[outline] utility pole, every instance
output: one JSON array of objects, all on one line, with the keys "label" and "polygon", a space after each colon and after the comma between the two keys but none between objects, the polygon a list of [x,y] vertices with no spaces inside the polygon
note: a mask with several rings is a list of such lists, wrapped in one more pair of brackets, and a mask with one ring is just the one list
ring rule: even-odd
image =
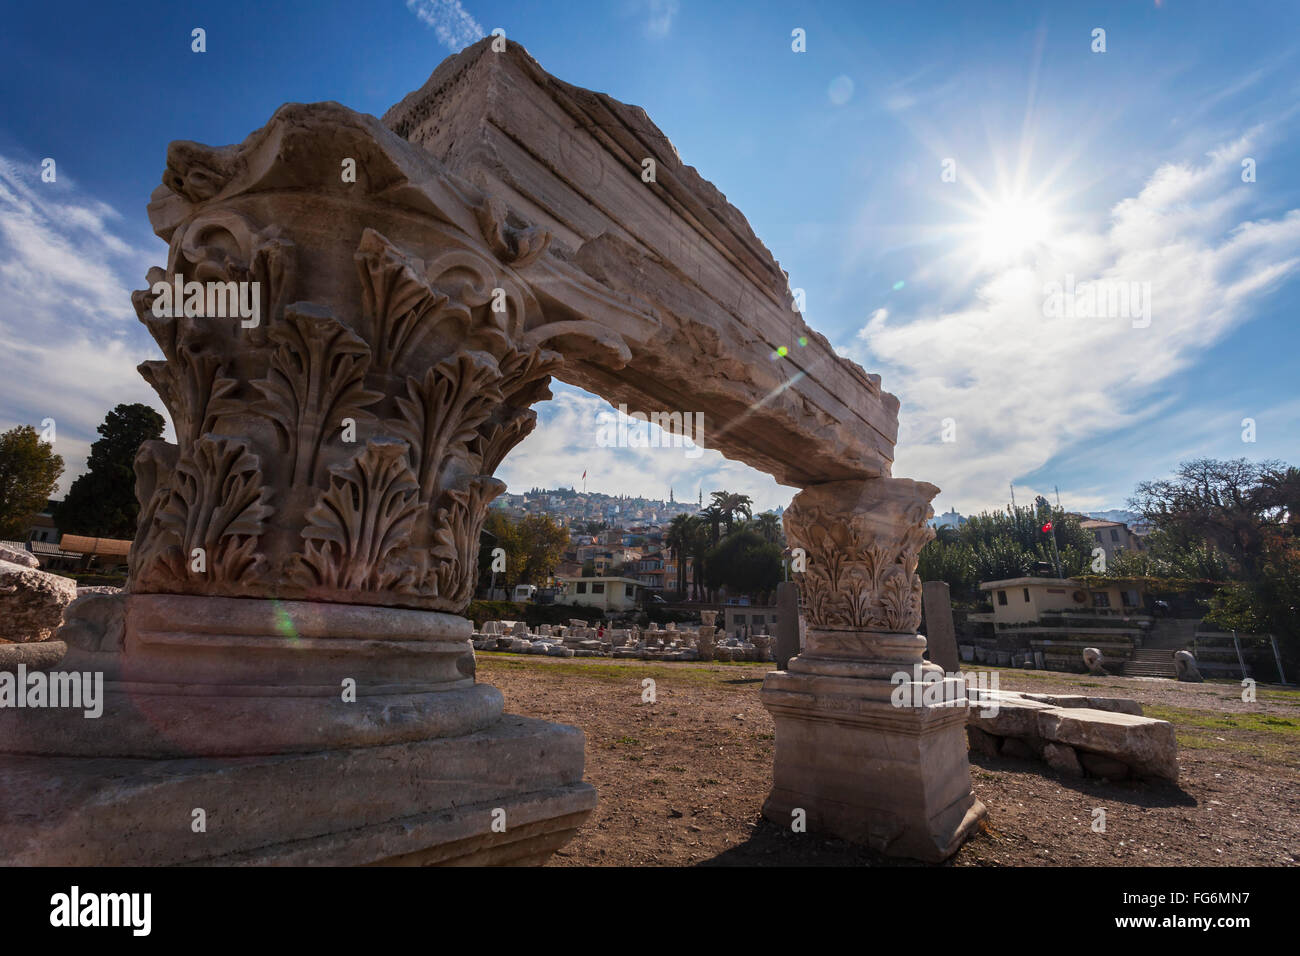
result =
[{"label": "utility pole", "polygon": [[1011,499],[1012,509],[1014,513],[1016,507],[1014,493],[1014,483],[1010,483]]}]

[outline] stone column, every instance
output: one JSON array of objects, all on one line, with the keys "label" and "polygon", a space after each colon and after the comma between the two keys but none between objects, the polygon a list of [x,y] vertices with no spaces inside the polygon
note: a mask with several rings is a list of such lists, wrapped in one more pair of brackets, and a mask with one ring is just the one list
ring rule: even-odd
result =
[{"label": "stone column", "polygon": [[776,628],[775,659],[779,669],[785,669],[790,659],[799,653],[800,616],[798,583],[791,581],[782,581],[777,586],[778,623]]},{"label": "stone column", "polygon": [[[132,301],[164,356],[139,367],[171,413],[177,443],[147,442],[136,461],[139,529],[131,551],[129,585],[116,618],[82,623],[63,667],[102,670],[108,681],[103,718],[86,721],[55,710],[23,714],[24,727],[4,729],[14,712],[0,713],[0,754],[60,754],[58,761],[23,765],[23,772],[51,772],[51,788],[5,784],[14,763],[0,760],[0,791],[20,802],[0,818],[42,820],[26,834],[0,826],[0,857],[12,862],[88,864],[217,861],[338,863],[539,862],[569,838],[595,805],[595,791],[582,781],[583,738],[575,729],[522,718],[504,718],[501,692],[476,681],[470,622],[461,615],[474,590],[480,532],[490,501],[505,488],[492,474],[507,452],[530,432],[560,356],[546,347],[552,330],[523,270],[544,251],[550,236],[508,218],[504,209],[369,118],[333,104],[288,105],[238,147],[174,143],[149,215],[169,254]],[[188,819],[191,806],[210,807],[206,834],[191,834]],[[80,758],[142,758],[113,770]],[[20,789],[41,794],[42,807],[25,814]]]},{"label": "stone column", "polygon": [[921,584],[916,572],[918,550],[934,535],[927,525],[936,486],[904,479],[882,478],[828,483],[798,493],[783,519],[788,542],[804,551],[807,569],[797,576],[807,615],[806,647],[784,670],[768,673],[761,695],[777,726],[773,788],[764,808],[765,817],[789,827],[794,810],[805,810],[808,829],[865,844],[888,854],[939,862],[953,853],[985,810],[971,790],[965,735],[966,708],[939,704],[943,697],[965,697],[955,680],[925,685],[926,675],[940,676],[940,669],[923,661],[924,639],[916,633],[921,613]]},{"label": "stone column", "polygon": [[954,673],[960,670],[960,661],[956,641],[949,585],[942,581],[923,582],[923,597],[924,613],[927,630],[926,637],[930,660],[948,673]]}]

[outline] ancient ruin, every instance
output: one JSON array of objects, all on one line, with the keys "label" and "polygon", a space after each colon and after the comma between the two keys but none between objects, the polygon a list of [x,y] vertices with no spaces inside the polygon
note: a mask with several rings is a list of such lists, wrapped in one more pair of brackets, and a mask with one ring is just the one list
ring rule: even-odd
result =
[{"label": "ancient ruin", "polygon": [[[501,693],[475,680],[472,625],[461,615],[473,591],[479,534],[503,458],[532,428],[551,375],[635,408],[704,411],[703,443],[804,489],[784,517],[809,620],[804,651],[767,677],[762,699],[776,720],[774,786],[763,812],[783,827],[803,812],[809,830],[932,861],[952,854],[984,810],[971,792],[962,709],[891,706],[892,674],[923,667],[917,551],[928,539],[935,485],[890,477],[898,401],[802,322],[782,271],[734,207],[680,158],[642,110],[555,80],[514,43],[498,53],[485,40],[449,59],[380,121],[333,103],[285,105],[238,146],[173,143],[148,213],[169,254],[132,301],[165,357],[140,367],[171,413],[178,443],[150,442],[136,461],[141,516],[127,592],[72,615],[65,668],[103,671],[109,685],[102,719],[56,710],[0,712],[0,855],[16,863],[539,863],[569,838],[595,806],[596,792],[583,779],[583,737],[576,729],[504,714]],[[256,292],[256,319],[214,316],[184,283],[248,283]],[[713,659],[727,651],[707,618],[694,634],[642,632],[635,643]],[[631,635],[608,636],[614,654]]]}]

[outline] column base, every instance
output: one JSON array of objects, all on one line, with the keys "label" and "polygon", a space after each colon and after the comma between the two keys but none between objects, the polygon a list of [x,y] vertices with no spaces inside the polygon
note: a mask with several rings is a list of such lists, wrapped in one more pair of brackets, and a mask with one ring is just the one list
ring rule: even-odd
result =
[{"label": "column base", "polygon": [[[465,736],[361,748],[256,757],[153,760],[141,759],[0,755],[0,862],[9,865],[117,866],[196,865],[439,865],[538,864],[569,840],[596,807],[596,789],[582,781],[585,739],[578,729],[508,714],[491,727]],[[194,833],[196,810],[204,810],[204,831]]]},{"label": "column base", "polygon": [[781,826],[791,826],[795,810],[804,810],[808,831],[831,835],[892,855],[939,863],[953,855],[987,811],[971,790],[965,727],[967,714],[964,706],[893,706],[890,697],[896,686],[886,681],[779,671],[768,673],[760,696],[765,707],[772,713],[776,727],[773,789],[763,808],[764,817]]}]

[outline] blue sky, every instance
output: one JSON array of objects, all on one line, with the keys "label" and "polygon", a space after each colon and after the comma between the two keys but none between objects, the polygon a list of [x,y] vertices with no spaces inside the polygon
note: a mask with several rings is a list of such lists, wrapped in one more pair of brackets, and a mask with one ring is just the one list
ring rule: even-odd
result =
[{"label": "blue sky", "polygon": [[[1194,456],[1300,459],[1300,332],[1295,305],[1300,276],[1300,6],[1282,3],[707,3],[678,0],[545,4],[379,0],[365,4],[224,2],[30,5],[7,14],[0,48],[0,428],[54,417],[69,479],[79,472],[102,415],[118,401],[158,402],[133,367],[157,353],[132,313],[128,294],[165,255],[143,212],[172,139],[238,143],[285,101],[334,100],[376,115],[423,82],[444,56],[498,26],[559,77],[644,107],[684,157],[741,209],[807,300],[806,320],[903,400],[895,474],[939,484],[938,510],[973,511],[1005,502],[1009,480],[1026,496],[1058,486],[1065,506],[1086,511],[1121,506],[1136,484]],[[712,452],[692,461],[679,449],[596,448],[598,398],[558,384],[538,429],[501,468],[511,488],[578,483],[585,468],[591,490],[693,497],[698,487],[747,491],[762,508],[786,503],[792,491]],[[1067,278],[1149,291],[1149,322],[1044,315],[1045,290]],[[207,30],[207,53],[190,52],[190,29]],[[40,161],[56,159],[57,182],[41,183]],[[806,30],[807,52],[791,51],[793,29]],[[1105,29],[1106,52],[1092,52],[1094,28]],[[1256,442],[1242,442],[1244,418],[1254,419]],[[1242,182],[1245,159],[1254,160],[1255,182]]]}]

